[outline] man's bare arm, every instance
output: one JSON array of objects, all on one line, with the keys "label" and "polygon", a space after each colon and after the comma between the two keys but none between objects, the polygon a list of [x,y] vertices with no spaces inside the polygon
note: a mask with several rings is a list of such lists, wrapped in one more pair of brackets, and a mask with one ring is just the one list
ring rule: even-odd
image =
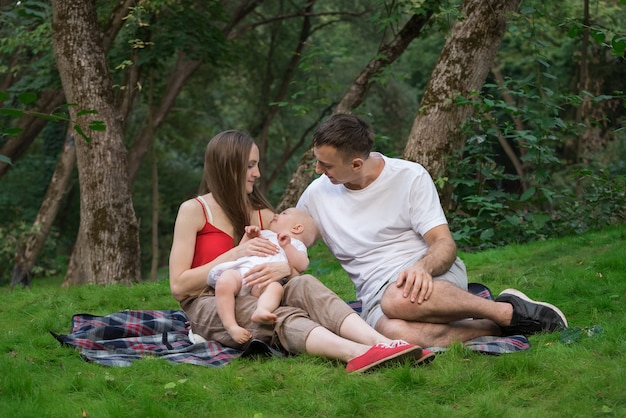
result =
[{"label": "man's bare arm", "polygon": [[457,248],[447,225],[443,224],[436,227],[427,232],[424,237],[428,245],[428,249],[426,253],[416,264],[420,264],[431,276],[437,276],[443,274],[449,270],[456,259],[457,253]]},{"label": "man's bare arm", "polygon": [[414,263],[414,265],[400,273],[396,282],[396,287],[403,287],[403,296],[410,298],[410,302],[416,302],[419,304],[428,299],[432,293],[433,287],[433,276],[438,276],[448,271],[456,258],[456,245],[449,230],[448,226],[444,224],[436,227],[427,232],[424,237],[428,245],[428,249],[425,255]]}]

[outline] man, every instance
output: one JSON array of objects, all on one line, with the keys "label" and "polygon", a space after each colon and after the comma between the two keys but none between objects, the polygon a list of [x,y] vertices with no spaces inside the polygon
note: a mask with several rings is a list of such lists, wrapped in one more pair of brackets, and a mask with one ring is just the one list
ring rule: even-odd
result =
[{"label": "man", "polygon": [[357,115],[338,114],[331,117],[318,128],[313,138],[314,153],[317,160],[316,173],[324,175],[312,182],[300,198],[297,207],[308,212],[318,225],[323,240],[348,274],[356,288],[357,298],[362,302],[364,319],[388,338],[399,338],[423,346],[447,346],[454,342],[489,335],[531,334],[543,331],[550,332],[568,327],[562,312],[550,304],[533,301],[517,290],[507,289],[493,301],[478,297],[467,292],[468,280],[464,264],[456,255],[456,245],[452,237],[432,179],[421,165],[371,152],[374,136],[371,126]]}]

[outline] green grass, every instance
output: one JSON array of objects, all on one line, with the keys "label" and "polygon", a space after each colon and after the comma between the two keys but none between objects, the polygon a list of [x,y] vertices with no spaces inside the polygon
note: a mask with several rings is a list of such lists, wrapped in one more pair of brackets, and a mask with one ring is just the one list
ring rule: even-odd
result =
[{"label": "green grass", "polygon": [[[125,309],[179,309],[170,295],[167,281],[128,286],[60,288],[61,279],[35,280],[31,289],[0,288],[3,302],[0,306],[0,417],[152,417],[333,417],[344,416],[367,417],[619,417],[626,414],[626,229],[625,225],[584,235],[463,255],[471,280],[485,283],[496,293],[510,286],[522,289],[531,297],[555,302],[568,316],[570,326],[581,331],[567,342],[564,334],[530,336],[531,350],[516,354],[489,356],[467,351],[457,344],[426,367],[395,366],[362,375],[347,375],[341,363],[305,355],[285,359],[237,360],[222,368],[170,364],[163,360],[147,358],[124,368],[109,368],[83,361],[76,351],[61,346],[48,332],[68,333],[74,313],[89,313],[103,315]],[[323,246],[317,246],[311,251],[312,271],[347,301],[354,299],[354,289]]]}]

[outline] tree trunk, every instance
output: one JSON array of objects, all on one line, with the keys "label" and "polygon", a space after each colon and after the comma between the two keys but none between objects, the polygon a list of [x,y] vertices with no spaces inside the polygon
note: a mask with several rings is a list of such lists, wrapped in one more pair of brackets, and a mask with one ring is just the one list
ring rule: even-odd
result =
[{"label": "tree trunk", "polygon": [[[302,25],[296,46],[282,78],[278,91],[272,102],[277,103],[283,101],[287,94],[290,85],[292,81],[302,57],[302,53],[307,42],[311,34],[311,15],[315,1],[311,0],[305,5]],[[261,166],[267,166],[266,161],[266,152],[270,127],[279,110],[279,104],[273,104],[268,107],[258,127],[253,128],[251,132],[252,136],[256,138],[259,148]],[[269,189],[271,177],[262,178],[260,182],[260,188],[264,193]],[[273,169],[275,173],[283,168],[275,165]],[[289,149],[284,149],[287,154]],[[267,66],[271,66],[271,61]]]},{"label": "tree trunk", "polygon": [[128,164],[128,173],[132,183],[138,171],[154,140],[154,132],[159,128],[174,105],[177,98],[182,89],[192,75],[201,65],[201,61],[187,61],[185,54],[179,52],[176,65],[174,69],[171,73],[166,87],[162,96],[158,101],[160,105],[158,109],[150,111],[153,116],[150,122],[148,120],[138,136],[135,140],[132,147],[129,151]]},{"label": "tree trunk", "polygon": [[[425,14],[413,15],[396,35],[391,42],[381,45],[375,58],[370,61],[356,79],[335,109],[332,114],[346,113],[358,107],[364,100],[367,92],[374,81],[375,76],[379,74],[384,67],[389,65],[399,58],[409,45],[419,34],[438,6],[431,6]],[[312,148],[309,148],[300,159],[298,166],[286,188],[277,209],[281,210],[288,207],[295,206],[300,196],[311,180],[315,171],[315,160]]]},{"label": "tree trunk", "polygon": [[[417,162],[423,165],[436,180],[446,173],[446,157],[464,146],[465,140],[461,132],[461,126],[472,111],[471,106],[457,106],[455,96],[468,97],[470,93],[481,89],[491,68],[505,32],[507,15],[517,10],[521,0],[464,0],[460,11],[465,17],[456,21],[440,55],[427,86],[404,151],[403,158]],[[447,208],[451,190],[445,190],[442,196],[442,204]]]},{"label": "tree trunk", "polygon": [[73,128],[70,127],[66,136],[65,144],[42,203],[32,227],[33,231],[26,237],[24,242],[19,247],[16,253],[11,280],[11,287],[18,285],[25,287],[29,286],[32,276],[31,272],[49,234],[59,209],[62,198],[66,195],[66,190],[71,178],[76,162],[75,141]]},{"label": "tree trunk", "polygon": [[[153,115],[152,126],[144,126],[134,141],[133,145],[129,151],[128,162],[128,171],[132,184],[142,163],[151,147],[154,140],[154,132],[159,128],[166,118],[183,88],[196,70],[202,65],[202,61],[196,60],[190,61],[183,52],[179,52],[176,64],[170,75],[162,97],[157,101],[161,104],[158,109],[150,109],[151,114]],[[253,12],[256,7],[260,5],[263,1],[254,1],[252,2],[244,2],[238,6],[231,19],[222,31],[226,35],[227,39],[232,40],[235,36],[232,32],[235,26],[243,20],[248,15]]]},{"label": "tree trunk", "polygon": [[[580,92],[590,91],[589,84],[589,64],[588,60],[589,52],[590,24],[589,1],[585,0],[583,2],[584,7],[583,12],[583,27],[581,47],[580,58],[578,86]],[[579,123],[583,122],[588,114],[591,102],[588,94],[580,94],[583,98],[582,103],[576,108],[576,122]],[[574,163],[577,164],[582,161],[583,147],[583,141],[584,135],[575,135],[573,148],[574,152]],[[579,197],[582,192],[580,185],[577,189]]]},{"label": "tree trunk", "polygon": [[156,148],[153,142],[151,155],[152,189],[152,236],[152,258],[151,263],[150,278],[153,282],[157,280],[157,275],[159,259],[158,231],[159,215],[159,194],[158,169]]},{"label": "tree trunk", "polygon": [[523,165],[521,161],[517,156],[514,149],[508,142],[505,136],[501,132],[496,120],[490,113],[485,113],[484,117],[491,122],[492,128],[495,132],[495,135],[500,145],[514,167],[523,191],[525,191],[529,188],[528,183],[525,178],[525,173]]},{"label": "tree trunk", "polygon": [[[110,76],[97,22],[95,3],[76,0],[53,0],[53,20],[52,35],[56,61],[67,102],[75,105],[70,107],[70,123],[90,135],[90,141],[77,136],[76,153],[79,176],[81,213],[79,230],[64,285],[88,283],[104,284],[137,282],[140,278],[139,228],[132,203],[131,191],[127,171],[127,155],[123,140],[122,120],[119,108],[115,106]],[[103,121],[106,129],[102,131],[90,131],[88,127],[95,120]],[[91,110],[98,111],[95,116]]]},{"label": "tree trunk", "polygon": [[[17,249],[12,272],[11,285],[29,286],[32,276],[31,272],[50,232],[59,211],[61,201],[67,192],[72,173],[76,164],[75,135],[74,129],[70,127],[66,136],[66,141],[44,198],[33,225],[33,234],[27,236],[25,242]],[[125,0],[124,2],[120,2],[112,14],[104,34],[103,42],[106,52],[110,49],[114,38],[124,22],[123,18],[134,0]],[[33,142],[45,124],[45,120],[35,116],[27,115],[19,123],[27,128],[17,140],[23,147],[23,152]],[[38,102],[39,113],[51,113],[66,100],[62,91],[48,91]],[[0,164],[0,177],[4,171]]]}]

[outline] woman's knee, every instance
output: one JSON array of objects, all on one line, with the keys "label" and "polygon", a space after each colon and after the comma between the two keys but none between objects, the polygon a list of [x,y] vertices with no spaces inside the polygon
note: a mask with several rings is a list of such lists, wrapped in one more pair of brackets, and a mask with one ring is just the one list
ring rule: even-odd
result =
[{"label": "woman's knee", "polygon": [[315,283],[320,283],[318,279],[311,275],[307,274],[303,275],[297,276],[288,280],[284,287],[307,287],[317,284]]},{"label": "woman's knee", "polygon": [[304,275],[291,278],[283,287],[285,297],[292,298],[296,298],[300,299],[308,296],[317,294],[319,291],[319,285],[324,286],[322,283],[313,276],[309,275]]}]

